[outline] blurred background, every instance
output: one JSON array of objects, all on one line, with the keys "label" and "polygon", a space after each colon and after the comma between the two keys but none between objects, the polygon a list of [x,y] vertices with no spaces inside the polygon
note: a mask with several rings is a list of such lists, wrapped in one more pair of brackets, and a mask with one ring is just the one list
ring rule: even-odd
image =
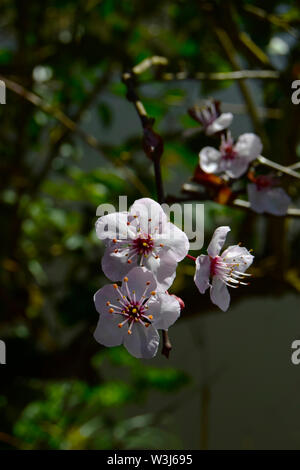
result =
[{"label": "blurred background", "polygon": [[[264,140],[264,156],[286,166],[300,161],[299,121],[300,107],[291,103],[291,82],[300,77],[299,42],[300,9],[295,1],[258,1],[108,0],[2,0],[0,8],[0,74],[7,86],[6,105],[0,105],[1,230],[0,339],[6,341],[7,365],[0,365],[0,449],[300,449],[300,368],[291,363],[291,341],[300,338],[299,296],[300,286],[300,224],[297,218],[269,217],[205,201],[205,245],[217,225],[228,224],[233,228],[228,243],[242,242],[255,250],[254,278],[250,286],[232,293],[232,305],[226,315],[210,303],[208,296],[200,296],[193,282],[193,262],[183,260],[171,291],[182,297],[186,305],[181,318],[170,331],[173,348],[169,360],[159,354],[152,361],[141,361],[129,356],[124,348],[103,349],[92,337],[98,318],[93,302],[93,293],[107,282],[99,265],[104,248],[93,232],[97,205],[106,202],[118,206],[118,195],[127,195],[129,203],[140,197],[156,197],[152,166],[141,149],[142,130],[133,105],[126,100],[126,89],[121,80],[121,73],[154,54],[167,57],[169,72],[229,72],[235,70],[278,70],[279,79],[232,81],[158,81],[160,70],[150,70],[139,77],[138,91],[149,115],[155,118],[155,130],[163,136],[165,148],[161,162],[166,194],[179,197],[183,183],[189,182],[198,163],[198,152],[209,140],[202,133],[189,131],[198,125],[188,115],[188,108],[211,96],[222,101],[222,111],[233,111],[232,135],[254,131]],[[283,183],[297,208],[299,201],[299,182],[284,176]]]}]

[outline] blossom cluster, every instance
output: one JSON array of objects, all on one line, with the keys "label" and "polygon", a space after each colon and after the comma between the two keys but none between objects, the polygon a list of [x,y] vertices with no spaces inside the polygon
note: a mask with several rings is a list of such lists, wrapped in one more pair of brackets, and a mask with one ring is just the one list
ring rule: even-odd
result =
[{"label": "blossom cluster", "polygon": [[287,193],[280,186],[279,179],[275,177],[272,173],[258,175],[256,176],[251,172],[247,174],[249,167],[261,154],[263,146],[260,138],[255,133],[247,133],[240,135],[235,142],[228,128],[233,120],[233,115],[230,113],[221,113],[219,102],[213,101],[208,103],[202,108],[195,107],[189,110],[189,114],[198,122],[202,125],[202,129],[205,134],[209,136],[215,135],[220,137],[220,144],[218,149],[210,146],[204,147],[199,153],[199,165],[202,171],[209,174],[219,174],[232,181],[236,180],[246,174],[248,178],[247,191],[248,199],[252,210],[258,213],[268,213],[273,215],[282,216],[286,214],[291,200]]},{"label": "blossom cluster", "polygon": [[[128,212],[116,212],[100,217],[96,223],[96,233],[98,238],[104,242],[105,250],[102,260],[102,271],[114,283],[105,286],[96,292],[94,299],[96,308],[100,315],[94,337],[101,344],[109,347],[123,344],[132,355],[138,358],[151,358],[157,353],[159,342],[158,330],[167,330],[179,317],[184,305],[182,299],[168,292],[175,278],[177,265],[189,254],[189,240],[184,232],[169,221],[161,206],[152,199],[143,198],[134,202]],[[230,227],[218,227],[215,232],[207,250],[207,255],[202,254],[195,259],[195,273],[194,282],[202,295],[209,288],[212,302],[224,311],[228,310],[230,299],[228,287],[235,288],[246,283],[245,278],[250,275],[245,272],[252,262],[253,257],[248,250],[237,245],[228,247],[221,255],[220,252]]]}]

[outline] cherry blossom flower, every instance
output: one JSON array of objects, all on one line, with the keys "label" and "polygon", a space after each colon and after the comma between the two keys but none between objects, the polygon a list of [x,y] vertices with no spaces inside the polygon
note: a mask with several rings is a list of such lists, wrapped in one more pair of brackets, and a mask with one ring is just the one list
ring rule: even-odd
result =
[{"label": "cherry blossom flower", "polygon": [[278,186],[278,180],[271,175],[260,175],[260,176],[252,178],[253,182],[248,184],[247,187],[248,197],[252,210],[260,214],[265,212],[273,215],[282,216],[287,213],[288,207],[291,202],[290,198],[284,190],[284,189]]},{"label": "cherry blossom flower", "polygon": [[157,290],[157,284],[151,272],[141,267],[135,267],[124,277],[121,287],[116,284],[107,285],[97,291],[94,297],[95,306],[100,315],[97,327],[94,334],[95,339],[101,344],[108,347],[117,346],[123,344],[130,354],[138,358],[152,358],[157,352],[159,341],[158,329],[166,330],[176,321],[180,314],[180,303],[171,295]]},{"label": "cherry blossom flower", "polygon": [[185,257],[189,249],[189,243],[186,234],[173,224],[169,222],[166,215],[158,203],[149,198],[143,198],[135,201],[129,212],[113,213],[99,218],[96,224],[96,232],[98,237],[106,243],[106,249],[102,261],[102,268],[104,273],[110,280],[115,281],[121,280],[134,266],[144,266],[152,272],[157,282],[163,290],[167,290],[175,279],[177,263]]},{"label": "cherry blossom flower", "polygon": [[201,124],[206,135],[212,135],[222,131],[229,127],[233,119],[232,113],[220,113],[220,102],[213,100],[215,101],[208,101],[205,106],[201,107],[196,106],[188,110],[191,117]]},{"label": "cherry blossom flower", "polygon": [[209,286],[210,288],[210,297],[212,302],[225,312],[228,309],[230,301],[229,287],[237,288],[241,285],[248,285],[242,280],[251,274],[244,273],[252,263],[254,257],[250,253],[246,248],[238,245],[230,246],[221,254],[220,253],[225,241],[227,234],[231,228],[227,226],[222,226],[216,229],[207,250],[208,255],[200,255],[196,260],[196,270],[194,278],[195,284],[203,295]]},{"label": "cherry blossom flower", "polygon": [[207,173],[226,173],[231,178],[238,178],[246,172],[250,163],[258,157],[262,150],[262,144],[260,138],[256,135],[252,133],[246,133],[241,135],[235,144],[234,142],[229,131],[228,130],[226,137],[222,134],[221,139],[221,144],[219,150],[212,147],[204,147],[199,154],[199,163],[202,170]]}]

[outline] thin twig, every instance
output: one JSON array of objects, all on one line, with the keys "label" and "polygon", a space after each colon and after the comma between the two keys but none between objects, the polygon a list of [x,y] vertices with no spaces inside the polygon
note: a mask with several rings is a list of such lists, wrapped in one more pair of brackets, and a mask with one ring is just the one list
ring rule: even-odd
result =
[{"label": "thin twig", "polygon": [[[202,185],[199,188],[199,185],[194,183],[185,183],[182,187],[182,192],[190,196],[187,198],[168,197],[166,198],[168,201],[177,202],[195,201],[199,200],[204,201],[210,200],[208,195],[204,192],[201,192]],[[248,211],[252,211],[249,201],[237,198],[232,201],[232,202],[228,204],[229,206],[242,209]],[[286,215],[281,217],[300,218],[300,209],[294,208],[288,208]]]},{"label": "thin twig", "polygon": [[[92,135],[86,132],[78,126],[78,124],[71,119],[62,111],[58,108],[47,103],[38,95],[26,89],[21,85],[0,75],[0,79],[4,81],[7,88],[42,110],[49,115],[58,121],[69,131],[75,133],[88,145],[95,150],[100,153],[100,155],[111,163],[111,161],[108,157],[110,147],[101,143]],[[126,177],[136,188],[142,194],[149,194],[148,190],[143,183],[136,178],[134,174],[125,167],[122,160],[118,159],[113,163],[117,166],[121,166],[123,171],[126,173]]]},{"label": "thin twig", "polygon": [[160,74],[156,77],[160,80],[167,81],[201,80],[206,81],[204,80],[211,81],[238,80],[253,79],[278,79],[280,76],[279,72],[271,70],[237,70],[239,71],[225,72],[208,73],[202,72],[190,73],[186,71],[178,72],[175,73],[167,72]]},{"label": "thin twig", "polygon": [[289,25],[289,23],[283,18],[277,15],[269,13],[261,8],[258,7],[254,5],[247,4],[242,8],[248,13],[249,13],[262,20],[264,20],[282,29],[283,29],[296,39],[297,37],[297,30]]},{"label": "thin twig", "polygon": [[140,75],[151,67],[154,66],[164,66],[168,65],[168,59],[164,57],[160,56],[152,56],[152,57],[144,59],[144,60],[132,68],[132,73],[135,75]]},{"label": "thin twig", "polygon": [[288,166],[287,168],[294,170],[299,169],[300,167],[300,162],[297,162],[293,164]]},{"label": "thin twig", "polygon": [[[51,145],[50,150],[45,158],[45,162],[41,170],[33,182],[32,187],[32,192],[36,191],[48,173],[51,167],[53,161],[56,156],[59,149],[62,144],[68,137],[71,133],[71,130],[61,123],[61,124],[56,126],[50,133],[50,139]],[[96,83],[91,92],[87,95],[85,99],[72,118],[72,120],[76,126],[78,126],[82,117],[85,112],[94,101],[97,97],[100,92],[107,83],[110,76],[111,68],[112,67],[108,67],[104,73]]]},{"label": "thin twig", "polygon": [[66,127],[69,131],[74,132],[80,135],[87,144],[93,148],[102,152],[106,147],[99,142],[95,137],[87,133],[78,127],[77,124],[58,108],[47,103],[39,96],[32,92],[27,90],[21,85],[5,77],[1,76],[0,75],[0,79],[4,81],[7,88],[33,104],[41,109],[46,113],[53,117]]},{"label": "thin twig", "polygon": [[155,178],[157,193],[157,199],[160,204],[162,204],[164,201],[164,192],[162,178],[161,171],[160,160],[156,159],[155,161],[154,159],[154,166]]},{"label": "thin twig", "polygon": [[[241,70],[229,72],[219,72],[213,73],[201,72],[191,73],[187,71],[171,72],[159,72],[159,69],[153,81],[157,80],[162,81],[171,81],[194,80],[211,80],[215,81],[230,80],[259,79],[278,79],[280,76],[280,72],[273,70]],[[158,56],[154,56],[145,59],[140,63],[133,67],[131,72],[136,76],[142,74],[150,68],[153,67],[163,67],[167,66],[169,62],[166,57]],[[126,72],[123,76],[126,80]]]},{"label": "thin twig", "polygon": [[[267,143],[267,137],[264,130],[263,126],[261,124],[257,111],[256,106],[253,100],[250,90],[244,80],[238,81],[238,84],[241,92],[244,98],[246,104],[256,132],[260,135],[262,139],[265,147]],[[219,27],[215,27],[214,30],[216,35],[223,50],[226,55],[228,60],[233,68],[237,71],[241,72],[241,68],[238,60],[236,57],[235,49],[230,37],[227,32],[223,29]]]},{"label": "thin twig", "polygon": [[293,170],[291,166],[284,166],[270,160],[260,155],[257,159],[259,163],[270,168],[281,172],[297,179],[300,179],[300,174]]}]

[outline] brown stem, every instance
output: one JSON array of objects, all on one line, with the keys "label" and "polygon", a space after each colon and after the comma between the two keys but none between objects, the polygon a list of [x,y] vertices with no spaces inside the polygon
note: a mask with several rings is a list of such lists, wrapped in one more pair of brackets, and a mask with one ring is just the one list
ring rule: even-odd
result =
[{"label": "brown stem", "polygon": [[156,183],[157,197],[159,203],[162,204],[164,201],[164,192],[162,178],[161,170],[160,161],[159,159],[155,159],[153,163],[154,163],[155,183]]},{"label": "brown stem", "polygon": [[[164,193],[160,162],[163,151],[163,140],[153,129],[154,119],[149,116],[135,89],[135,80],[136,76],[143,72],[152,65],[165,65],[165,58],[153,57],[135,66],[132,70],[123,74],[122,79],[127,89],[127,99],[134,105],[142,126],[144,135],[143,138],[143,146],[146,156],[153,161],[155,178],[155,182],[157,194],[157,199],[160,204],[164,202]],[[166,330],[162,330],[162,340],[163,344],[162,349],[162,354],[168,359],[172,347],[168,333]]]},{"label": "brown stem", "polygon": [[[182,187],[182,192],[190,196],[187,198],[178,197],[170,196],[172,197],[167,197],[167,201],[178,202],[185,202],[189,200],[195,201],[199,200],[204,201],[211,199],[206,192],[201,192],[202,186],[198,184],[190,183],[185,183]],[[244,200],[236,198],[231,202],[228,203],[229,206],[248,211],[252,211],[249,201]],[[300,217],[300,209],[290,207],[287,211],[286,215],[279,217],[283,218],[287,217],[298,218]],[[268,214],[263,214],[267,217],[275,217]]]}]

